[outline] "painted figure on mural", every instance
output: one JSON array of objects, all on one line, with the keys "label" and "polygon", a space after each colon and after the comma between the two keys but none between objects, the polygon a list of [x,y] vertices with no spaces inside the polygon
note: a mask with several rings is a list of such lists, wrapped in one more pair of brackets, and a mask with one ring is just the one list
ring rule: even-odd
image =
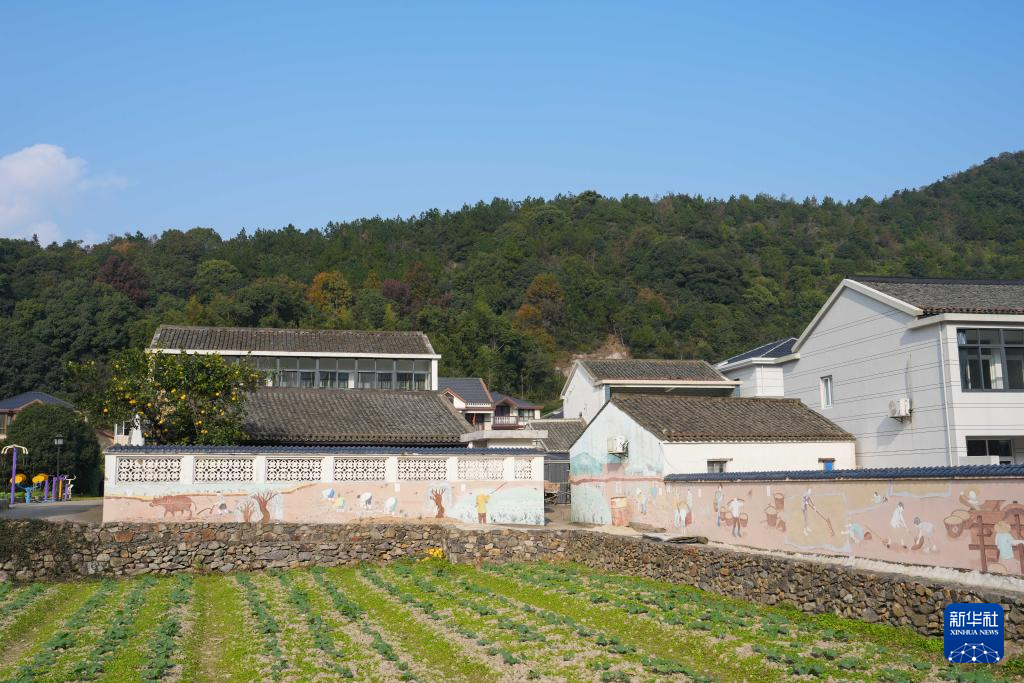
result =
[{"label": "painted figure on mural", "polygon": [[484,493],[481,493],[476,496],[476,510],[479,524],[486,524],[487,506],[490,496]]},{"label": "painted figure on mural", "polygon": [[912,547],[914,549],[920,549],[927,553],[938,549],[934,542],[934,526],[932,523],[923,521],[918,517],[914,517],[913,524],[917,532],[916,537]]},{"label": "painted figure on mural", "polygon": [[1024,540],[1018,540],[1013,538],[1011,531],[1011,526],[1005,521],[1000,521],[995,524],[993,528],[994,535],[993,540],[998,549],[1000,560],[1014,560],[1014,546],[1024,545]]},{"label": "painted figure on mural", "polygon": [[983,504],[975,490],[970,490],[967,492],[961,491],[959,497],[960,502],[972,510],[980,510]]},{"label": "painted figure on mural", "polygon": [[722,505],[724,497],[723,489],[721,484],[719,484],[714,495],[714,500],[713,507],[715,514],[716,526],[721,527],[721,521]]},{"label": "painted figure on mural", "polygon": [[[904,536],[908,527],[904,518],[904,503],[898,502],[894,508],[890,520],[890,528],[893,535],[886,542],[887,546],[891,545],[899,537]],[[905,548],[906,546],[905,538],[900,541]]]},{"label": "painted figure on mural", "polygon": [[731,532],[734,537],[741,537],[741,516],[744,500],[739,498],[732,498],[728,505],[729,511],[732,518],[732,530]]},{"label": "painted figure on mural", "polygon": [[881,495],[878,491],[874,491],[872,497],[873,503],[876,505],[880,505],[888,501],[888,497]]},{"label": "painted figure on mural", "polygon": [[635,493],[635,498],[638,510],[640,514],[645,515],[647,514],[647,509],[649,497],[641,488],[636,488]]},{"label": "painted figure on mural", "polygon": [[690,511],[685,502],[677,500],[675,505],[674,524],[676,528],[683,529],[686,527],[688,518],[690,514]]},{"label": "painted figure on mural", "polygon": [[809,524],[809,510],[812,504],[811,493],[811,489],[807,488],[802,496],[801,504],[801,508],[803,519],[803,532],[805,536],[810,535],[811,532]]},{"label": "painted figure on mural", "polygon": [[847,536],[855,545],[859,545],[868,537],[868,533],[864,527],[858,522],[849,522],[844,529],[843,535]]}]

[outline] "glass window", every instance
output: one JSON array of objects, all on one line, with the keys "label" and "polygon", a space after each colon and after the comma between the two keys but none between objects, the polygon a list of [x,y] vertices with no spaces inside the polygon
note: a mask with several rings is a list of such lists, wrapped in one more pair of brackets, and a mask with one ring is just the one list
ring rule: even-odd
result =
[{"label": "glass window", "polygon": [[834,460],[828,459],[823,459],[819,461],[823,471],[832,471],[834,468]]},{"label": "glass window", "polygon": [[313,358],[298,358],[298,366],[300,370],[311,370],[315,371],[317,368],[317,359]]},{"label": "glass window", "polygon": [[336,370],[338,367],[338,360],[335,358],[319,358],[317,362],[318,364],[318,369],[322,371],[327,370]]},{"label": "glass window", "polygon": [[389,390],[393,388],[392,385],[392,380],[393,374],[385,372],[384,373],[378,372],[377,375],[377,387],[380,389],[385,389]]},{"label": "glass window", "polygon": [[708,460],[707,463],[707,469],[708,473],[721,473],[726,471],[726,461],[722,460]]},{"label": "glass window", "polygon": [[337,374],[337,388],[342,389],[346,389],[351,388],[351,383],[350,379],[351,373],[347,372],[340,372],[340,370]]},{"label": "glass window", "polygon": [[300,371],[299,376],[299,385],[304,388],[316,388],[316,372],[312,371]]},{"label": "glass window", "polygon": [[1019,391],[1024,390],[1024,330],[1016,329],[969,328],[957,330],[962,389],[967,390],[993,391],[1012,390]]},{"label": "glass window", "polygon": [[413,373],[409,372],[400,372],[397,373],[397,388],[401,390],[411,390],[413,382]]},{"label": "glass window", "polygon": [[1008,439],[975,439],[967,438],[967,452],[968,456],[976,456],[999,457],[1002,463],[1004,461],[1013,462],[1013,457],[1012,442]]},{"label": "glass window", "polygon": [[419,390],[425,390],[427,387],[427,374],[426,373],[414,373],[414,389]]},{"label": "glass window", "polygon": [[299,375],[298,371],[292,370],[283,370],[278,373],[279,379],[277,386],[284,387],[299,387]]},{"label": "glass window", "polygon": [[337,372],[320,370],[319,373],[319,388],[326,388],[330,389],[337,388]]},{"label": "glass window", "polygon": [[374,381],[376,376],[375,372],[358,371],[357,376],[357,389],[370,389],[374,388]]},{"label": "glass window", "polygon": [[6,434],[8,426],[9,418],[8,414],[0,414],[0,434]]},{"label": "glass window", "polygon": [[822,408],[828,408],[833,407],[834,402],[833,387],[833,380],[832,376],[825,376],[820,379],[820,398]]},{"label": "glass window", "polygon": [[278,359],[279,369],[284,370],[297,370],[299,367],[299,359],[294,357],[282,357]]}]

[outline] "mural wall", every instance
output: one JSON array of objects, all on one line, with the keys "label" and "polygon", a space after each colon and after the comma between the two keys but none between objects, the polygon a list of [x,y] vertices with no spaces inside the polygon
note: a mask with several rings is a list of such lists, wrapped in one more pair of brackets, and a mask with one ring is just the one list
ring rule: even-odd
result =
[{"label": "mural wall", "polygon": [[543,489],[540,481],[494,481],[446,482],[320,482],[289,485],[271,484],[228,484],[219,486],[173,483],[108,486],[104,499],[103,522],[183,521],[337,523],[379,518],[414,520],[451,519],[463,522],[544,525]]},{"label": "mural wall", "polygon": [[577,457],[572,458],[572,520],[604,524],[644,523],[681,535],[705,536],[714,541],[765,549],[861,557],[912,564],[943,566],[1014,575],[1024,574],[1024,480],[1008,478],[927,480],[920,479],[748,482],[713,483],[709,482],[666,483],[656,478],[631,476],[615,463],[597,463],[592,456],[579,456],[584,473],[577,471]]}]

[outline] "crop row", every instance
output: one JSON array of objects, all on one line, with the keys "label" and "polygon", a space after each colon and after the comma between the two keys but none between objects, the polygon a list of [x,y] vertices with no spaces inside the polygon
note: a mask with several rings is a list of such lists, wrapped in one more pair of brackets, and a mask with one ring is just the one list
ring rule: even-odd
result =
[{"label": "crop row", "polygon": [[[948,680],[962,680],[966,673],[953,665],[933,666],[938,660],[935,646],[920,647],[925,640],[913,634],[904,634],[904,644],[916,645],[899,652],[884,644],[892,638],[894,629],[886,629],[884,641],[879,642],[864,628],[857,634],[836,626],[834,617],[812,617],[789,610],[761,608],[755,611],[752,606],[727,599],[715,597],[688,587],[674,586],[634,577],[600,574],[571,565],[487,566],[487,572],[521,581],[540,588],[587,599],[596,604],[607,603],[631,614],[654,619],[694,631],[706,631],[719,638],[736,639],[741,646],[747,644],[767,661],[784,666],[790,675],[855,680],[915,681],[938,676]],[[980,677],[985,680],[1000,680],[983,671]],[[976,678],[978,671],[965,676]]]},{"label": "crop row", "polygon": [[452,622],[452,627],[465,637],[476,638],[477,645],[486,647],[488,654],[501,656],[506,665],[521,661],[531,666],[525,678],[555,677],[573,679],[583,666],[605,681],[629,680],[654,674],[661,680],[682,674],[698,680],[701,676],[697,671],[671,659],[649,655],[601,629],[586,626],[570,616],[531,606],[496,593],[462,576],[452,576],[444,563],[429,563],[414,568],[399,564],[389,568],[394,581],[386,586],[427,612],[434,610],[433,601],[439,599],[445,611],[444,618]]},{"label": "crop row", "polygon": [[35,653],[29,660],[14,667],[15,675],[5,680],[4,683],[31,683],[43,677],[55,664],[58,659],[77,645],[82,638],[82,634],[91,627],[91,619],[116,590],[117,584],[109,580],[103,582],[95,589],[87,600],[78,607],[50,637],[37,647]]}]

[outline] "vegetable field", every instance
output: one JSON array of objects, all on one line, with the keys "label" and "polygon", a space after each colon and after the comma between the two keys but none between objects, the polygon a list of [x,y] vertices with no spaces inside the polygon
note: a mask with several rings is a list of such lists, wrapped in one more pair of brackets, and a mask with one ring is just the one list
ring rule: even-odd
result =
[{"label": "vegetable field", "polygon": [[1012,680],[1017,666],[970,668],[944,664],[941,639],[925,638],[911,631],[742,603],[682,586],[592,571],[575,565],[536,564],[473,568],[431,559],[417,563],[213,576],[142,577],[129,580],[22,586],[0,585],[0,681],[412,681],[484,683],[511,681],[683,681],[860,680],[865,681]]}]

